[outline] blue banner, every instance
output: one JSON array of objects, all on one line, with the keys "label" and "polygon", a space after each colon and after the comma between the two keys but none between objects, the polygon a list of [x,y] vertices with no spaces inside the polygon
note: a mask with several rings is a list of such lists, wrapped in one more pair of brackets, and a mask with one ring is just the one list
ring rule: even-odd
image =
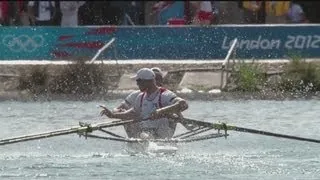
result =
[{"label": "blue banner", "polygon": [[[229,48],[234,38],[238,38],[237,51],[237,57],[248,59],[254,58],[259,59],[265,59],[284,58],[291,54],[298,54],[306,58],[313,58],[320,57],[320,26],[316,25],[250,25],[246,26],[238,25],[234,26],[230,25],[223,25],[219,26],[206,27],[184,26],[156,26],[120,27],[110,26],[65,28],[61,27],[1,27],[0,32],[1,43],[0,48],[0,60],[51,60],[75,58],[82,57],[91,58],[100,48],[114,37],[116,38],[115,44],[117,52],[117,59],[197,59],[201,60],[210,59],[223,59],[226,55]],[[113,51],[107,50],[97,59],[115,59]]]}]

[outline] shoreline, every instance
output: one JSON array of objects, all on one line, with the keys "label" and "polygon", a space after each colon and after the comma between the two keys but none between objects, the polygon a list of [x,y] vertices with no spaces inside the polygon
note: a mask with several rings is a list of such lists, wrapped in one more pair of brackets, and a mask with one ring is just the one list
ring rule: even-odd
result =
[{"label": "shoreline", "polygon": [[[212,81],[200,73],[202,72],[195,69],[221,68],[223,60],[201,61],[203,60],[163,60],[155,61],[151,60],[146,63],[146,60],[118,61],[112,60],[96,61],[95,64],[100,64],[104,70],[105,76],[110,77],[106,83],[108,87],[106,93],[99,93],[91,95],[69,94],[55,94],[48,92],[44,86],[40,87],[41,90],[34,94],[31,93],[26,90],[18,90],[19,78],[24,76],[26,74],[30,74],[35,66],[42,69],[46,69],[51,78],[61,74],[63,68],[74,62],[75,61],[22,61],[0,61],[0,68],[1,72],[0,76],[0,80],[3,84],[0,88],[0,101],[67,101],[85,101],[122,99],[128,95],[130,91],[134,90],[135,86],[135,82],[129,87],[121,89],[120,87],[121,76],[128,75],[134,73],[142,67],[146,67],[150,68],[155,66],[161,68],[164,73],[172,72],[177,75],[178,79],[174,78],[170,83],[175,86],[182,82],[180,74],[185,70],[194,70],[200,76],[197,78],[205,79],[208,81]],[[166,87],[187,100],[202,100],[206,101],[223,100],[275,100],[279,101],[288,100],[309,100],[311,99],[320,100],[320,92],[299,94],[276,92],[269,90],[263,90],[260,92],[218,92],[212,93],[208,92],[194,91],[190,93],[186,92],[178,92],[182,89],[177,89],[169,85],[164,87]],[[283,59],[281,60],[255,60],[255,63],[263,65],[265,71],[274,72],[282,71],[284,67],[290,60]],[[307,61],[312,61],[316,63],[320,63],[320,59],[307,59]],[[247,60],[250,64],[253,60]],[[197,81],[200,79],[195,79],[192,81]],[[218,89],[216,88],[211,88],[211,90]],[[123,81],[127,83],[131,82]]]}]

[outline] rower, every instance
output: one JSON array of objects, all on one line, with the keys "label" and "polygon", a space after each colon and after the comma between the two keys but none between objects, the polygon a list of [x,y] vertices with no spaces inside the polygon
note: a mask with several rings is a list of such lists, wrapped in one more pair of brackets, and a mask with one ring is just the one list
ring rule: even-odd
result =
[{"label": "rower", "polygon": [[[131,93],[124,99],[119,106],[114,109],[114,112],[122,112],[131,108],[134,103],[134,102],[136,98],[143,90],[139,88],[140,89]],[[164,86],[163,85],[163,74],[160,68],[156,67],[150,69],[155,73],[155,75],[156,85],[160,87]],[[134,78],[133,76],[132,78]]]},{"label": "rower", "polygon": [[171,138],[174,132],[169,125],[169,120],[165,117],[174,114],[178,114],[187,109],[188,105],[186,101],[175,94],[171,91],[156,85],[155,77],[155,73],[150,69],[146,68],[141,68],[138,72],[134,78],[136,79],[139,89],[145,92],[140,92],[135,100],[132,108],[124,112],[113,112],[106,108],[103,109],[100,114],[105,115],[110,118],[125,119],[123,120],[136,119],[139,126],[139,134],[146,132],[150,134],[155,138]]},{"label": "rower", "polygon": [[[113,112],[123,112],[133,107],[133,105],[137,97],[140,93],[144,91],[145,90],[138,88],[140,89],[131,93],[121,102],[119,106],[114,109]],[[137,123],[130,123],[132,124],[128,124],[124,125],[124,128],[129,138],[138,136],[136,133],[138,132],[138,128]],[[156,85],[160,87],[164,86],[163,85],[163,74],[160,68],[156,67],[151,68],[151,69],[155,74]],[[173,121],[170,121],[170,125],[173,130],[175,131],[176,125],[177,124]]]}]

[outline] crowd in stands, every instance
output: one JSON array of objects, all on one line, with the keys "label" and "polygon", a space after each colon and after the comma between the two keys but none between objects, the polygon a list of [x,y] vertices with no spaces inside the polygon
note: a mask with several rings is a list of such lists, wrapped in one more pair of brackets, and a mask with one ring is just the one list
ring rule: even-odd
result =
[{"label": "crowd in stands", "polygon": [[227,24],[257,24],[290,23],[320,23],[320,2],[316,1],[56,1],[30,1],[18,0],[14,1],[4,0],[0,0],[0,24],[3,26],[70,26],[97,25],[185,25],[191,24],[196,25]]}]

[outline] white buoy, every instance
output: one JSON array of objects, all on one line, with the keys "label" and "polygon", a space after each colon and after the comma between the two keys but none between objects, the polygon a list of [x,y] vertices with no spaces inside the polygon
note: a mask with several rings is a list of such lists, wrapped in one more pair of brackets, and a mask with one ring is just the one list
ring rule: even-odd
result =
[{"label": "white buoy", "polygon": [[178,93],[191,93],[194,92],[190,89],[186,88],[182,88],[179,92],[178,90]]},{"label": "white buoy", "polygon": [[221,90],[220,89],[213,89],[207,92],[213,94],[217,94],[221,93]]}]

